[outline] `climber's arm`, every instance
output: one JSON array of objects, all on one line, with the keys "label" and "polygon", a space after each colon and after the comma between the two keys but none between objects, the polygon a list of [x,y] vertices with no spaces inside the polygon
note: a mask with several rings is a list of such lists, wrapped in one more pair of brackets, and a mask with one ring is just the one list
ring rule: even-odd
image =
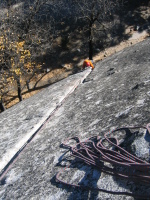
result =
[{"label": "climber's arm", "polygon": [[84,69],[85,67],[86,62],[84,60],[82,68]]},{"label": "climber's arm", "polygon": [[90,60],[92,69],[94,69],[94,66]]}]

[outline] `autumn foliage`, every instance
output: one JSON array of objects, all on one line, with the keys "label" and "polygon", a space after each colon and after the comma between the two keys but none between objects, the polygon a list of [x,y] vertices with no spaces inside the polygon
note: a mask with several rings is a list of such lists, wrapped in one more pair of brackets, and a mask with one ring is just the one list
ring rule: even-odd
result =
[{"label": "autumn foliage", "polygon": [[[22,101],[22,91],[26,86],[29,90],[29,84],[31,80],[41,68],[43,63],[39,61],[35,63],[35,51],[38,55],[37,48],[39,51],[41,44],[40,40],[42,36],[38,34],[40,30],[37,31],[35,27],[35,21],[34,17],[36,13],[40,7],[40,4],[33,4],[32,9],[28,6],[28,17],[24,14],[25,12],[24,8],[21,8],[22,4],[18,4],[14,8],[11,1],[5,1],[4,7],[3,9],[4,11],[0,19],[0,78],[0,110],[3,111],[5,110],[4,101],[6,97],[12,95],[12,90],[16,89],[19,101]],[[23,26],[23,22],[25,22],[26,26]],[[20,6],[18,10],[17,6]],[[32,50],[34,45],[34,51]],[[38,3],[39,1],[35,1]]]}]

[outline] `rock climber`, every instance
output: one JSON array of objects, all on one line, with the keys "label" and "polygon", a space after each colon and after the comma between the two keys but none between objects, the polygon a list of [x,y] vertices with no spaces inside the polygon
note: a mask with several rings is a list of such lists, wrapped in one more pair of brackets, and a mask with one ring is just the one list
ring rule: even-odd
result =
[{"label": "rock climber", "polygon": [[84,60],[83,64],[82,69],[84,69],[88,67],[91,67],[93,71],[94,67],[94,66],[91,61],[92,60],[85,59],[87,60]]}]

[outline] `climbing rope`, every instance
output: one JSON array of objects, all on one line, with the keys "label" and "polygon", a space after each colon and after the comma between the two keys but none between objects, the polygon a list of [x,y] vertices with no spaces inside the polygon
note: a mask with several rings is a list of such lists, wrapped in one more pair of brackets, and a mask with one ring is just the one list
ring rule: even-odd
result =
[{"label": "climbing rope", "polygon": [[[128,130],[133,129],[137,129],[142,128],[146,129],[150,135],[150,123],[145,127],[141,126],[135,127],[126,127],[118,128],[112,131],[105,134],[103,139],[98,136],[93,136],[81,142],[80,138],[75,136],[67,139],[66,141],[62,143],[63,147],[68,148],[72,156],[79,159],[88,165],[93,166],[97,169],[110,175],[129,180],[146,184],[150,184],[150,163],[137,157],[137,156],[133,155],[124,149],[119,142],[115,137],[111,137],[112,133],[114,135],[115,132],[124,130],[127,132],[132,133]],[[144,195],[146,196],[134,194],[130,192],[121,192],[109,191],[104,189],[98,188],[93,188],[77,184],[72,184],[66,182],[60,178],[62,172],[67,168],[69,168],[70,165],[61,171],[57,173],[56,177],[56,181],[57,181],[66,185],[87,190],[95,190],[116,195],[124,195],[136,197],[140,199],[149,199],[150,195]],[[70,141],[74,141],[77,143],[74,145],[69,145]],[[127,170],[118,170],[119,166]],[[109,163],[111,165],[106,167],[105,162]],[[117,169],[114,168],[117,167]]]}]

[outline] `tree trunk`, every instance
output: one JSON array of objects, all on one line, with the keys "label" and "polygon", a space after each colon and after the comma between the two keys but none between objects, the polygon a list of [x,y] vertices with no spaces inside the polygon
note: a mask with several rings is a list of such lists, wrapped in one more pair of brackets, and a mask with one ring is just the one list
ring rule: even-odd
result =
[{"label": "tree trunk", "polygon": [[92,34],[92,24],[93,26],[92,22],[90,22],[89,27],[89,60],[92,60],[93,58],[93,47]]},{"label": "tree trunk", "polygon": [[3,102],[2,97],[0,101],[0,106],[1,112],[5,111],[6,110],[4,105]]},{"label": "tree trunk", "polygon": [[47,73],[44,73],[39,79],[39,81],[38,79],[33,88],[35,89],[37,85],[40,81]]},{"label": "tree trunk", "polygon": [[21,88],[20,79],[17,79],[17,85],[18,95],[19,101],[20,101],[24,100],[22,99]]},{"label": "tree trunk", "polygon": [[30,90],[29,83],[31,81],[27,80],[26,83],[28,91]]}]

